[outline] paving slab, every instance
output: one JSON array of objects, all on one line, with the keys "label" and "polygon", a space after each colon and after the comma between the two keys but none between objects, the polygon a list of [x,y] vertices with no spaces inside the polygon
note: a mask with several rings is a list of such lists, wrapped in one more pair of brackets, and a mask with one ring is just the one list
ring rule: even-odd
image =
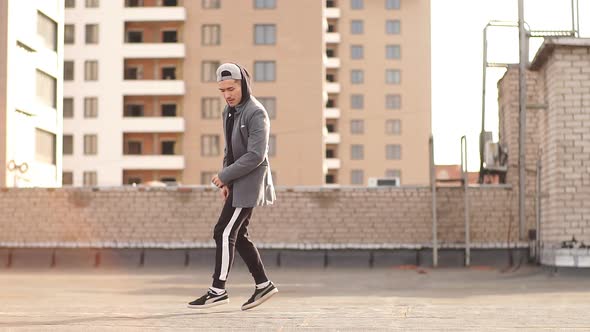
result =
[{"label": "paving slab", "polygon": [[496,270],[479,270],[460,268],[406,270],[382,268],[331,269],[297,268],[274,268],[269,271],[279,290],[277,295],[259,307],[248,311],[241,311],[240,306],[251,295],[253,284],[248,271],[236,271],[227,285],[230,300],[229,304],[203,310],[187,309],[186,304],[200,295],[209,286],[211,274],[208,269],[170,269],[163,273],[155,273],[146,269],[119,270],[89,269],[74,270],[46,269],[39,271],[20,269],[5,269],[0,274],[0,292],[2,299],[0,310],[0,330],[15,331],[388,331],[590,331],[590,278],[577,270],[564,270],[557,273],[550,269],[522,266],[518,269],[503,273]]}]

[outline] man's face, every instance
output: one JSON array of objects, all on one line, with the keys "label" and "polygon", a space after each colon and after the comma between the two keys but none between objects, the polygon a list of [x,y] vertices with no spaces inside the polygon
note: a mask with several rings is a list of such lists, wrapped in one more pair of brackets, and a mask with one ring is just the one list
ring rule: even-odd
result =
[{"label": "man's face", "polygon": [[219,89],[227,103],[232,107],[234,107],[239,104],[242,98],[241,84],[239,80],[226,80],[218,82]]}]

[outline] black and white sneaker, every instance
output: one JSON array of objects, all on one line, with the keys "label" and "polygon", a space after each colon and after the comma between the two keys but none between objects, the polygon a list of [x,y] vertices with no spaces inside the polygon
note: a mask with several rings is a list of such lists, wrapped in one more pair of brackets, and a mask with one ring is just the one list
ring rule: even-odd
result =
[{"label": "black and white sneaker", "polygon": [[271,298],[274,294],[278,293],[278,290],[271,281],[266,287],[259,289],[255,289],[254,293],[248,301],[242,305],[241,309],[246,310],[251,309],[261,304]]},{"label": "black and white sneaker", "polygon": [[216,294],[209,290],[206,294],[199,298],[193,301],[188,304],[188,308],[197,309],[207,308],[215,306],[229,303],[228,295],[227,291],[219,295]]}]

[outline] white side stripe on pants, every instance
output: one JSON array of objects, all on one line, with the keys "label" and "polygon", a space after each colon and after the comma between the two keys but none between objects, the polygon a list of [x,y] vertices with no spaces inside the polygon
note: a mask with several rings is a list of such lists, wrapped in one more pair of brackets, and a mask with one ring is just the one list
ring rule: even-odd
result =
[{"label": "white side stripe on pants", "polygon": [[226,280],[228,272],[229,266],[229,236],[234,224],[238,218],[242,208],[236,208],[232,217],[230,221],[223,231],[222,240],[222,260],[220,273],[219,280]]}]

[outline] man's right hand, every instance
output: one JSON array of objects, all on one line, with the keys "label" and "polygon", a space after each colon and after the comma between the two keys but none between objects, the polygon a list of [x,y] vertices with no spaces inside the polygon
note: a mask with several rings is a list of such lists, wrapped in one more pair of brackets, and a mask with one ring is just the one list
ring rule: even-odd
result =
[{"label": "man's right hand", "polygon": [[229,194],[229,190],[230,190],[227,186],[223,186],[220,191],[221,197],[222,195],[222,200],[225,202]]}]

